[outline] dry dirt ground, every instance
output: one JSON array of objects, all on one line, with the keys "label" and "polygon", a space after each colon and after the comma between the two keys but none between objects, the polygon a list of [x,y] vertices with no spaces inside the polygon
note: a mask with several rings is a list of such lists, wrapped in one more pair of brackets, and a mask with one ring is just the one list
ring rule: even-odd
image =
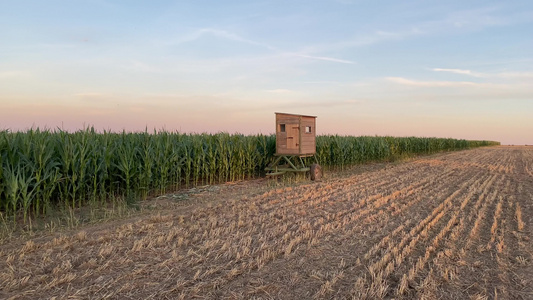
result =
[{"label": "dry dirt ground", "polygon": [[501,146],[427,156],[403,162],[360,166],[346,172],[330,173],[322,182],[304,182],[290,186],[273,184],[265,179],[203,188],[158,198],[147,202],[151,209],[136,217],[83,227],[78,230],[11,240],[0,246],[0,298],[27,299],[47,298],[70,299],[252,299],[533,299],[533,147],[505,147]]}]

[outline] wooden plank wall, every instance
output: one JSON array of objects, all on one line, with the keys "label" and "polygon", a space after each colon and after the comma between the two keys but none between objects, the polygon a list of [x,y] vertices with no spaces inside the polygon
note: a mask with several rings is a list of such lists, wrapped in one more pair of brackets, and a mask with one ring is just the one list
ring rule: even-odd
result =
[{"label": "wooden plank wall", "polygon": [[[316,121],[315,117],[311,117],[286,114],[276,114],[276,154],[299,155],[311,155],[316,153]],[[285,132],[280,132],[280,125],[285,123]],[[305,132],[307,126],[311,126],[311,131],[309,134]],[[293,135],[291,140],[287,141],[291,134]],[[292,127],[298,127],[295,129]]]},{"label": "wooden plank wall", "polygon": [[[280,114],[276,114],[276,152],[279,154],[299,154],[298,148],[294,149],[288,149],[288,141],[287,141],[289,130],[291,132],[290,127],[294,126],[298,126],[299,122],[299,116]],[[285,132],[280,132],[280,125],[285,123]]]},{"label": "wooden plank wall", "polygon": [[[301,135],[300,142],[300,154],[304,155],[309,154],[315,154],[316,150],[316,118],[310,117],[301,117],[301,127],[300,131]],[[308,126],[312,128],[310,133],[306,133],[306,127]]]}]

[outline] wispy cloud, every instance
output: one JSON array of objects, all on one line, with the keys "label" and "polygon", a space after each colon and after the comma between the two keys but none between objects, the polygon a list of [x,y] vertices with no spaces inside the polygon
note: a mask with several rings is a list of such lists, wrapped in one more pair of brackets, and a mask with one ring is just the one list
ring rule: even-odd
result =
[{"label": "wispy cloud", "polygon": [[350,64],[355,64],[354,61],[342,59],[321,55],[310,55],[306,53],[299,53],[285,52],[280,49],[269,44],[246,38],[238,34],[224,30],[213,28],[202,28],[190,33],[186,35],[174,42],[174,44],[178,44],[190,42],[200,39],[204,36],[209,35],[219,38],[243,43],[260,47],[268,49],[276,52],[278,57],[285,57],[290,56],[294,57],[294,56],[308,59],[325,61],[337,63]]},{"label": "wispy cloud", "polygon": [[486,6],[480,8],[456,11],[450,12],[440,18],[433,20],[415,24],[417,28],[423,28],[426,33],[431,35],[450,34],[462,34],[479,31],[494,27],[502,27],[520,23],[527,23],[531,22],[531,12],[507,12],[503,6]]},{"label": "wispy cloud", "polygon": [[436,72],[447,72],[457,74],[466,75],[474,77],[483,78],[504,78],[511,79],[515,78],[518,79],[522,79],[533,78],[533,72],[511,72],[489,73],[475,72],[475,71],[460,69],[433,68],[432,70]]},{"label": "wispy cloud", "polygon": [[346,37],[339,41],[325,44],[321,44],[305,47],[302,52],[309,53],[322,53],[330,51],[334,51],[369,46],[380,43],[390,41],[396,41],[403,40],[408,38],[425,34],[426,33],[415,26],[413,26],[408,28],[396,30],[389,30],[377,29],[364,33],[357,34],[350,37]]},{"label": "wispy cloud", "polygon": [[315,56],[300,54],[294,54],[294,56],[305,58],[309,58],[310,59],[327,61],[332,62],[347,64],[355,64],[355,62],[348,60],[339,59],[330,57],[322,56]]},{"label": "wispy cloud", "polygon": [[467,75],[475,77],[485,77],[483,74],[475,72],[470,71],[472,70],[453,69],[435,68],[431,69],[436,72],[446,72],[458,74]]},{"label": "wispy cloud", "polygon": [[446,13],[435,19],[416,22],[408,24],[404,24],[400,23],[387,26],[380,25],[370,29],[365,32],[358,32],[351,36],[345,36],[337,42],[309,46],[305,48],[305,53],[323,53],[328,51],[364,47],[386,42],[397,41],[421,37],[444,35],[445,34],[464,34],[468,32],[484,30],[486,28],[506,26],[517,23],[531,22],[532,12],[506,13],[495,7],[484,7],[478,9],[455,11]]},{"label": "wispy cloud", "polygon": [[485,7],[477,9],[470,10],[466,10],[454,12],[448,15],[442,22],[445,24],[451,25],[456,28],[479,29],[486,27],[493,26],[499,26],[507,24],[510,20],[506,18],[502,17],[498,15],[498,9],[494,7]]},{"label": "wispy cloud", "polygon": [[235,33],[220,29],[212,28],[203,28],[194,31],[190,33],[175,41],[175,43],[181,43],[190,42],[199,39],[204,36],[209,35],[219,38],[225,39],[233,41],[240,42],[260,47],[266,48],[270,50],[276,50],[276,47],[267,44],[243,37]]},{"label": "wispy cloud", "polygon": [[[475,100],[503,100],[507,101],[518,100],[530,100],[533,93],[533,86],[528,82],[508,82],[504,83],[500,82],[496,83],[490,82],[450,81],[414,80],[401,77],[388,77],[383,79],[400,87],[409,87],[408,96],[411,100],[417,98],[426,100],[431,98],[448,99]],[[398,94],[402,91],[398,89]],[[388,87],[392,89],[395,87]]]},{"label": "wispy cloud", "polygon": [[512,23],[512,19],[508,17],[505,18],[496,16],[498,11],[493,8],[481,8],[483,9],[458,11],[450,13],[436,20],[419,22],[387,29],[381,28],[376,28],[366,32],[362,32],[351,37],[345,37],[342,41],[309,47],[307,49],[309,53],[318,53],[330,50],[335,50],[368,46],[380,43],[392,41],[399,41],[412,38],[443,34],[453,32],[463,32],[471,30],[480,30],[487,27],[502,26]]},{"label": "wispy cloud", "polygon": [[386,77],[385,80],[402,85],[418,87],[455,87],[462,86],[460,87],[469,86],[478,86],[483,84],[465,81],[422,81],[412,80],[400,77]]}]

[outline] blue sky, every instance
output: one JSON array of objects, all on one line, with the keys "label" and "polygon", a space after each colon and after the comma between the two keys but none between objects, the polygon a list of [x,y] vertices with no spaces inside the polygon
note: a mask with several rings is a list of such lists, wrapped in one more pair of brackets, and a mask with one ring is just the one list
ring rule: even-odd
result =
[{"label": "blue sky", "polygon": [[274,111],[317,115],[317,133],[360,135],[427,136],[496,140],[506,144],[533,144],[533,1],[162,1],[19,1],[0,1],[0,128],[22,130],[33,126],[74,130],[90,125],[103,129],[138,131],[147,127],[188,132],[214,132],[273,133]]}]

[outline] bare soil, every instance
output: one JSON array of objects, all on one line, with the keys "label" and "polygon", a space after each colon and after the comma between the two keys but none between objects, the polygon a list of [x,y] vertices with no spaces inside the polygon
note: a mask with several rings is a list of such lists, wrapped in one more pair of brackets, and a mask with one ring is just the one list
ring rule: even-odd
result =
[{"label": "bare soil", "polygon": [[190,299],[195,298],[220,299],[533,299],[533,147],[505,147],[501,146],[427,156],[403,162],[359,166],[347,171],[330,173],[321,182],[305,182],[288,186],[263,179],[231,184],[198,188],[157,198],[145,203],[150,209],[135,217],[82,227],[78,230],[14,239],[0,246],[0,298],[15,299],[78,299]]}]

